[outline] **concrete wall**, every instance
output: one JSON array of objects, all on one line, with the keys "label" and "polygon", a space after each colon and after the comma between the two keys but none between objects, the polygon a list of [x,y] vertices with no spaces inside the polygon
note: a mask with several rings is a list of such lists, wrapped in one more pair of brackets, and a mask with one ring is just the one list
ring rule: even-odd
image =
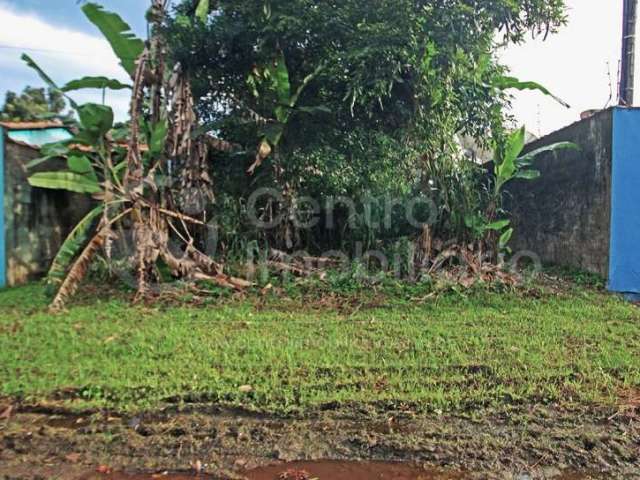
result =
[{"label": "concrete wall", "polygon": [[542,177],[534,181],[516,181],[508,188],[507,209],[512,212],[515,232],[511,246],[514,251],[528,250],[537,254],[544,263],[569,266],[608,276],[609,264],[613,122],[613,110],[605,110],[592,117],[569,126],[527,146],[527,152],[559,141],[571,141],[580,146],[581,151],[564,151],[542,155],[535,163],[535,167],[542,173]]},{"label": "concrete wall", "polygon": [[84,196],[65,192],[33,188],[28,184],[27,176],[37,171],[53,170],[66,168],[64,160],[51,160],[27,172],[25,164],[41,155],[38,149],[14,142],[5,137],[4,172],[5,176],[4,201],[5,244],[6,258],[6,279],[9,286],[20,284],[40,277],[46,272],[63,241],[71,230],[90,208],[90,201]]},{"label": "concrete wall", "polygon": [[4,288],[7,284],[6,267],[6,246],[5,242],[6,238],[5,229],[5,197],[4,193],[5,189],[5,181],[4,177],[5,167],[5,133],[4,128],[0,125],[0,288]]}]

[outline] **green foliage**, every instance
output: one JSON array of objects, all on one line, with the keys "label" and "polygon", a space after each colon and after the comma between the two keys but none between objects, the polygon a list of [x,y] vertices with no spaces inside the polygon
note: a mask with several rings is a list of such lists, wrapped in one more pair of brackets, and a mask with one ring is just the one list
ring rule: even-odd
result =
[{"label": "green foliage", "polygon": [[517,160],[525,145],[525,137],[526,131],[524,126],[508,136],[504,145],[499,147],[495,154],[494,161],[494,166],[496,186],[496,191],[500,192],[505,184],[514,178],[518,169]]},{"label": "green foliage", "polygon": [[536,157],[545,153],[549,153],[567,149],[579,150],[579,146],[571,142],[558,142],[532,151],[525,155],[521,155],[525,145],[524,139],[525,133],[525,128],[523,127],[508,135],[504,144],[496,149],[494,160],[495,186],[494,192],[496,196],[500,195],[504,186],[509,182],[515,179],[533,180],[539,178],[540,173],[530,167]]},{"label": "green foliage", "polygon": [[31,186],[40,188],[65,190],[77,193],[86,193],[93,194],[102,192],[102,187],[94,180],[86,176],[71,172],[38,172],[29,177],[28,181]]},{"label": "green foliage", "polygon": [[[486,208],[489,194],[483,190],[482,168],[465,160],[455,139],[462,134],[476,139],[479,146],[486,148],[505,135],[505,107],[510,103],[506,88],[533,88],[535,84],[509,80],[506,69],[498,61],[495,38],[498,30],[506,43],[522,41],[525,32],[542,33],[555,30],[565,22],[564,1],[499,0],[481,8],[460,0],[439,4],[405,0],[357,1],[274,0],[258,4],[250,0],[219,0],[207,22],[187,22],[198,2],[183,0],[167,36],[173,59],[184,67],[192,81],[200,115],[218,136],[240,146],[241,153],[217,159],[215,172],[218,197],[237,203],[228,213],[218,208],[219,216],[229,215],[232,224],[248,195],[258,187],[272,187],[314,197],[321,203],[336,191],[352,196],[364,208],[364,198],[371,192],[400,191],[406,200],[420,194],[432,198],[440,210],[435,234],[443,238],[465,238],[470,235],[465,219]],[[341,218],[343,233],[315,231],[302,241],[305,247],[319,247],[314,240],[321,237],[331,245],[345,237],[356,239],[386,238],[399,232],[408,233],[399,220],[386,233],[361,224],[355,232]],[[249,173],[257,173],[252,179],[243,175],[250,164]],[[264,160],[266,168],[256,169]]]},{"label": "green foliage", "polygon": [[[68,170],[34,173],[28,180],[33,187],[66,190],[71,192],[91,195],[93,200],[102,202],[100,209],[95,210],[79,224],[62,248],[51,273],[51,277],[60,277],[62,272],[66,275],[52,303],[52,308],[60,311],[70,296],[76,292],[96,255],[103,248],[108,259],[111,253],[112,228],[122,227],[122,223],[134,210],[130,205],[143,205],[139,198],[148,195],[163,205],[168,203],[166,194],[161,199],[159,190],[151,179],[151,174],[158,178],[165,174],[164,150],[169,130],[168,111],[157,109],[152,112],[144,96],[157,86],[159,104],[165,102],[161,97],[170,95],[173,87],[159,93],[164,85],[162,75],[157,73],[153,87],[147,86],[149,70],[140,69],[160,59],[165,51],[153,48],[149,58],[142,55],[146,44],[131,33],[130,28],[118,15],[107,11],[97,4],[87,3],[82,8],[87,18],[99,28],[126,70],[135,80],[138,90],[131,106],[135,109],[135,122],[139,135],[128,140],[129,153],[135,152],[135,156],[127,154],[127,149],[118,144],[118,135],[132,136],[127,125],[120,125],[114,133],[114,113],[110,106],[88,103],[79,105],[70,99],[71,104],[78,114],[79,122],[71,139],[42,147],[43,158],[29,162],[30,169],[54,157],[66,157]],[[72,81],[61,88],[26,54],[22,58],[52,89],[61,94],[83,88],[124,89],[133,87],[105,77],[86,77]],[[153,13],[163,14],[152,7],[147,18],[157,27],[161,21],[159,17],[153,17]],[[155,46],[158,33],[154,26],[152,42]],[[103,214],[99,223],[92,222],[99,213]],[[149,148],[141,148],[141,142],[146,142]],[[140,278],[140,291],[146,290]],[[206,172],[197,171],[196,175],[206,176]],[[189,102],[186,98],[174,102]],[[138,210],[137,220],[142,221]]]},{"label": "green foliage", "polygon": [[[284,54],[280,51],[264,68],[255,67],[247,79],[247,84],[256,99],[269,110],[270,118],[266,118],[264,124],[258,128],[259,143],[256,161],[250,168],[248,172],[253,173],[263,160],[279,147],[280,142],[294,110],[297,106],[298,99],[308,85],[321,71],[323,67],[318,67],[314,72],[306,76],[293,95],[290,77]],[[297,110],[306,113],[315,113],[317,108],[308,107]]]},{"label": "green foliage", "polygon": [[[21,59],[31,68],[35,71],[38,75],[48,86],[50,90],[58,93],[65,94],[62,90],[41,68],[30,56],[26,54],[22,54]],[[65,95],[70,104],[72,108],[77,109],[78,105],[73,99]]]},{"label": "green foliage", "polygon": [[142,53],[144,49],[144,42],[136,37],[131,31],[131,27],[116,14],[111,12],[105,11],[102,6],[94,3],[88,3],[82,6],[82,9],[88,19],[101,31],[105,38],[110,44],[114,52],[119,59],[124,69],[133,77],[136,66],[136,61]]},{"label": "green foliage", "polygon": [[47,282],[50,295],[55,292],[63,281],[67,271],[72,262],[84,247],[89,239],[95,227],[96,220],[104,211],[104,205],[99,205],[88,213],[74,228],[67,237],[58,251],[52,263],[47,276]]},{"label": "green foliage", "polygon": [[59,91],[61,89],[57,85],[39,66],[30,56],[26,54],[22,54],[21,59],[40,76],[41,79],[47,84],[50,89]]},{"label": "green foliage", "polygon": [[508,89],[527,90],[539,91],[546,95],[551,97],[566,108],[572,108],[569,104],[550,92],[547,88],[538,83],[531,81],[521,81],[515,77],[507,76],[499,76],[494,81],[494,86],[500,89],[504,90]]},{"label": "green foliage", "polygon": [[198,0],[198,3],[196,11],[196,17],[202,22],[206,24],[209,13],[210,4],[210,0]]},{"label": "green foliage", "polygon": [[538,148],[518,158],[518,165],[522,168],[529,167],[535,158],[546,153],[552,153],[561,150],[580,150],[579,146],[572,142],[558,142],[553,144]]},{"label": "green foliage", "polygon": [[[88,261],[95,250],[84,250],[95,238],[98,216],[102,215],[101,224],[103,229],[122,216],[124,202],[122,184],[125,161],[114,146],[109,135],[114,126],[114,113],[110,106],[89,103],[79,105],[70,98],[70,102],[80,119],[71,139],[43,146],[41,152],[43,156],[28,163],[26,168],[33,168],[53,158],[66,157],[68,171],[38,172],[27,178],[32,187],[61,190],[90,195],[95,199],[103,202],[86,216],[73,230],[59,250],[48,275],[49,285],[58,291],[55,302],[63,303],[66,296],[71,295],[86,272]],[[87,4],[83,8],[88,17],[104,32],[125,67],[135,68],[135,58],[129,59],[128,55],[140,54],[144,47],[141,41],[134,39],[118,16],[105,11],[95,4]],[[69,82],[61,89],[28,55],[23,55],[23,60],[58,94],[85,88],[122,89],[131,87],[105,77],[87,77]],[[156,153],[166,134],[166,125],[163,133],[151,140],[152,147]]]},{"label": "green foliage", "polygon": [[[577,145],[571,142],[559,142],[535,150],[525,155],[521,155],[525,145],[525,137],[526,131],[525,126],[509,134],[501,144],[495,149],[494,164],[494,173],[492,199],[493,205],[498,208],[493,212],[489,212],[491,216],[488,221],[492,221],[495,214],[503,213],[501,210],[503,190],[506,184],[516,179],[527,180],[534,180],[540,177],[540,171],[530,168],[534,159],[541,154],[567,149],[579,149]],[[488,231],[499,231],[498,248],[504,251],[514,232],[513,228],[507,228],[511,223],[507,220],[502,220],[488,224],[476,218],[475,231],[481,235]]]},{"label": "green foliage", "polygon": [[67,160],[67,164],[70,171],[82,175],[86,175],[93,179],[97,181],[97,176],[95,170],[91,161],[87,156],[83,155],[76,155],[70,154]]},{"label": "green foliage", "polygon": [[164,120],[159,122],[151,127],[151,131],[148,135],[149,139],[149,155],[152,157],[156,157],[161,154],[164,150],[166,140],[168,132],[168,124],[166,120]]},{"label": "green foliage", "polygon": [[90,103],[79,106],[77,110],[79,116],[84,142],[88,141],[92,144],[96,144],[100,142],[113,126],[114,118],[113,110],[109,106]]},{"label": "green foliage", "polygon": [[74,80],[69,82],[60,89],[64,92],[85,89],[107,89],[118,90],[129,89],[133,88],[129,85],[124,84],[117,80],[100,76],[98,77],[83,77],[82,79]]},{"label": "green foliage", "polygon": [[64,114],[65,102],[63,95],[56,90],[51,88],[47,91],[42,88],[35,88],[27,86],[20,95],[10,91],[6,92],[5,102],[0,114],[0,120],[7,121],[32,121],[53,118],[61,118],[64,120],[69,120],[69,114]]}]

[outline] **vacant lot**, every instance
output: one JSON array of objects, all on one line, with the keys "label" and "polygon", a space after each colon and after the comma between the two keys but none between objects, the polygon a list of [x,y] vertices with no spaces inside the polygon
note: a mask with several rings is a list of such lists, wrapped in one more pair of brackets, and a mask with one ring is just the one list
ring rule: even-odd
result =
[{"label": "vacant lot", "polygon": [[196,457],[219,469],[236,470],[280,460],[323,458],[406,460],[473,471],[501,473],[543,468],[594,469],[629,475],[637,461],[640,439],[634,425],[640,379],[640,309],[595,289],[566,284],[562,287],[500,292],[488,289],[432,294],[420,288],[394,285],[340,293],[298,289],[264,292],[241,298],[210,296],[203,292],[166,296],[153,305],[132,306],[126,292],[96,300],[94,289],[62,315],[47,314],[45,293],[39,285],[0,292],[0,368],[2,405],[14,405],[7,425],[0,427],[7,466],[38,462],[99,464],[148,469],[169,468],[188,469]]}]

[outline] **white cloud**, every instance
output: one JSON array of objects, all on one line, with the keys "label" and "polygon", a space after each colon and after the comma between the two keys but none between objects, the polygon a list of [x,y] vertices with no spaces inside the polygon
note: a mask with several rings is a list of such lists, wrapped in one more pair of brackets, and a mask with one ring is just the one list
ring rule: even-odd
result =
[{"label": "white cloud", "polygon": [[[28,53],[58,84],[63,84],[72,79],[87,76],[104,76],[130,82],[106,40],[81,32],[55,26],[34,15],[17,12],[0,3],[0,73],[0,89],[21,89],[10,80],[11,76],[27,80],[30,85],[42,85],[35,73],[27,72],[28,68],[20,59],[22,52]],[[114,110],[119,121],[127,117],[128,96],[125,92],[109,92],[107,100]],[[87,90],[78,92],[71,95],[79,102],[101,102],[101,92]]]}]

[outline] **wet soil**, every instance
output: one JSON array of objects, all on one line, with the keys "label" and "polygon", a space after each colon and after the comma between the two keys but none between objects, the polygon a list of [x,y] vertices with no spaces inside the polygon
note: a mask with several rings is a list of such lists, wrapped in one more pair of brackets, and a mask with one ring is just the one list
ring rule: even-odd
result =
[{"label": "wet soil", "polygon": [[521,407],[504,410],[483,409],[458,415],[420,415],[408,409],[392,410],[369,407],[319,411],[303,417],[282,418],[196,405],[132,417],[123,417],[106,413],[67,415],[61,410],[17,406],[10,418],[0,420],[0,479],[146,480],[156,478],[179,480],[196,478],[196,472],[202,479],[299,480],[421,479],[440,480],[489,478],[522,480],[549,479],[578,480],[593,478],[640,478],[640,429],[634,417],[591,408]]}]

